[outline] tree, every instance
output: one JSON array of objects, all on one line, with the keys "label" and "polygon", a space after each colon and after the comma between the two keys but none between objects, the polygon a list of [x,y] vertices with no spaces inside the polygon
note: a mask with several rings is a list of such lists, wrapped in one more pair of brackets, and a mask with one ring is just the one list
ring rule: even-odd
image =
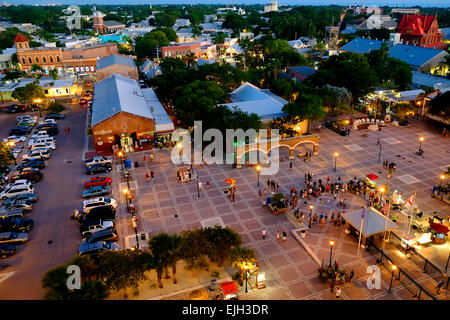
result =
[{"label": "tree", "polygon": [[411,112],[415,111],[416,109],[417,108],[413,105],[409,103],[398,103],[391,107],[391,109],[400,119],[404,118]]},{"label": "tree", "polygon": [[323,102],[323,104],[330,107],[331,113],[338,115],[343,114],[351,113],[352,111],[350,104],[351,102],[351,93],[344,87],[338,87],[329,85],[325,85],[321,91],[321,95]]},{"label": "tree", "polygon": [[292,124],[300,122],[304,120],[308,120],[308,127],[310,127],[311,123],[322,120],[326,114],[323,109],[322,100],[319,96],[312,94],[303,94],[298,96],[296,100],[292,103],[286,104],[282,109],[283,112],[287,114],[287,118]]},{"label": "tree", "polygon": [[[165,269],[167,270],[168,265],[172,262],[170,259],[170,236],[166,233],[160,233],[150,238],[149,243],[149,250],[153,257],[155,264],[155,268],[157,275],[157,277],[159,288],[163,288],[162,279],[162,274]],[[169,278],[168,272],[166,270],[166,278]]]},{"label": "tree", "polygon": [[242,283],[243,281],[244,269],[251,268],[256,261],[257,263],[257,260],[255,252],[251,249],[244,247],[234,247],[231,251],[230,255],[230,259],[233,266],[237,266],[239,268],[240,272],[240,279]]},{"label": "tree", "polygon": [[49,75],[55,80],[57,80],[59,78],[58,73],[58,71],[54,68],[53,68],[49,71]]},{"label": "tree", "polygon": [[193,276],[196,277],[199,270],[204,269],[208,267],[208,261],[206,260],[206,256],[209,251],[209,243],[206,239],[204,233],[199,229],[194,230],[186,230],[182,231],[181,235],[183,238],[183,243],[181,248],[181,252],[183,259],[186,263],[185,269],[193,271]]},{"label": "tree", "polygon": [[270,91],[280,96],[286,100],[290,102],[293,91],[293,87],[292,82],[286,79],[276,79],[271,83],[270,87]]},{"label": "tree", "polygon": [[167,38],[166,33],[161,30],[166,30],[161,28],[160,30],[152,30],[151,32],[147,33],[142,37],[137,37],[135,44],[135,51],[138,58],[155,57],[157,52],[157,47],[165,46],[169,45],[169,41]]},{"label": "tree", "polygon": [[229,260],[232,248],[242,245],[242,241],[240,235],[230,228],[225,226],[225,228],[216,225],[216,226],[208,228],[203,229],[206,239],[209,243],[208,249],[209,247],[208,255],[211,261],[216,262],[220,268],[225,261]]},{"label": "tree", "polygon": [[35,76],[38,77],[42,74],[43,70],[43,68],[38,64],[32,64],[31,68],[30,69]]},{"label": "tree", "polygon": [[14,159],[14,157],[8,145],[7,146],[4,142],[0,141],[0,164],[3,165],[8,165],[10,161]]},{"label": "tree", "polygon": [[63,104],[62,104],[58,102],[54,101],[49,101],[47,104],[46,109],[50,112],[59,113],[67,109],[66,108]]},{"label": "tree", "polygon": [[173,283],[175,284],[177,283],[176,272],[176,266],[178,261],[181,260],[182,256],[182,247],[184,238],[179,235],[175,234],[169,236],[169,246],[168,244],[169,250],[167,260],[169,266],[172,266],[172,275]]},{"label": "tree", "polygon": [[430,107],[428,111],[430,114],[435,115],[442,118],[442,119],[446,120],[450,119],[450,91],[448,91],[436,97],[430,101]]},{"label": "tree", "polygon": [[196,58],[195,54],[191,51],[189,51],[185,56],[186,64],[190,67],[192,67],[196,62],[195,58]]},{"label": "tree", "polygon": [[61,265],[48,270],[41,281],[42,288],[47,290],[46,291],[43,299],[52,300],[71,300],[72,294],[67,285],[67,276],[68,278],[67,269],[67,265]]},{"label": "tree", "polygon": [[168,41],[174,42],[178,41],[178,37],[176,31],[170,27],[159,27],[155,29],[155,31],[159,31],[164,32]]},{"label": "tree", "polygon": [[[44,99],[45,97],[44,89],[42,87],[35,83],[29,83],[25,86],[16,88],[12,94],[12,97],[22,102],[24,102],[28,104],[29,105],[33,103],[35,99]],[[39,108],[40,117],[42,117],[42,112],[41,107],[37,107]]]},{"label": "tree", "polygon": [[164,12],[160,12],[155,15],[155,22],[157,26],[159,26],[171,28],[175,23],[177,19],[177,16]]}]

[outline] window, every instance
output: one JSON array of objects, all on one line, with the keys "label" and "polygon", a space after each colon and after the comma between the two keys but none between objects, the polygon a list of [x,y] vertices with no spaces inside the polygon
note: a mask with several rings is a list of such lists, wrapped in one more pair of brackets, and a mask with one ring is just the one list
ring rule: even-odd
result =
[{"label": "window", "polygon": [[31,57],[28,57],[29,64],[32,64],[32,60]]},{"label": "window", "polygon": [[36,63],[39,63],[39,57],[35,57]]},{"label": "window", "polygon": [[46,63],[46,58],[44,57],[42,57],[43,61],[43,63]]},{"label": "window", "polygon": [[69,93],[69,89],[67,87],[65,90],[68,95]]},{"label": "window", "polygon": [[56,57],[57,59],[58,64],[60,61],[60,57],[59,56]]},{"label": "window", "polygon": [[25,59],[26,58],[22,57],[22,64],[23,64],[27,63],[25,61]]},{"label": "window", "polygon": [[53,57],[51,55],[49,58],[51,63],[53,63]]},{"label": "window", "polygon": [[49,92],[49,90],[47,89],[43,91],[45,92],[43,93],[48,94]]}]

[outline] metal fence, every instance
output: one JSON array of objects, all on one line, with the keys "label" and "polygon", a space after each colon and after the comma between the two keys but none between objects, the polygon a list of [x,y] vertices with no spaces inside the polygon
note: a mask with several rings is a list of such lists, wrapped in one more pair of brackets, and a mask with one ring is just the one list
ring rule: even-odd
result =
[{"label": "metal fence", "polygon": [[[397,280],[402,284],[404,288],[410,292],[412,296],[418,299],[427,300],[437,300],[435,296],[432,294],[416,281],[406,272],[397,266],[398,272],[395,278]],[[372,241],[368,241],[367,251],[373,255],[377,259],[377,263],[381,264],[388,272],[392,273],[392,266],[395,265],[394,261],[388,256],[379,248]]]}]

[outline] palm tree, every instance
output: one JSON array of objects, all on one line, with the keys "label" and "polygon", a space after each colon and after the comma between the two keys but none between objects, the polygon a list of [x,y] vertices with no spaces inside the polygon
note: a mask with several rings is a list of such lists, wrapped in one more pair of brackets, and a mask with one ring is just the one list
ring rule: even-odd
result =
[{"label": "palm tree", "polygon": [[67,265],[61,265],[48,270],[41,281],[42,288],[46,289],[44,299],[51,300],[66,300],[70,299],[71,293],[67,286],[67,277],[68,279],[67,270]]},{"label": "palm tree", "polygon": [[91,278],[95,273],[97,276],[97,281],[98,279],[98,274],[96,271],[98,270],[98,266],[97,266],[92,258],[88,256],[84,255],[80,256],[76,256],[67,264],[72,265],[76,265],[80,267],[81,275],[83,276],[87,276],[87,279],[89,283],[91,282]]},{"label": "palm tree", "polygon": [[204,232],[200,229],[196,230],[184,230],[182,233],[183,241],[181,250],[183,259],[186,263],[185,269],[192,271],[195,278],[197,275],[197,271],[203,269],[203,268],[208,269],[208,262],[206,259],[206,254],[210,251],[209,247],[210,245],[206,238]]},{"label": "palm tree", "polygon": [[58,71],[54,68],[53,68],[49,71],[49,75],[55,80],[57,80],[59,78],[58,73]]},{"label": "palm tree", "polygon": [[[32,64],[31,68],[30,69],[35,75],[36,77],[42,73],[43,72],[43,68],[38,64]],[[39,73],[39,74],[37,73],[38,71]]]},{"label": "palm tree", "polygon": [[230,228],[228,227],[224,228],[217,225],[211,228],[202,229],[206,236],[206,238],[210,245],[208,251],[208,255],[212,261],[217,263],[219,267],[227,260],[230,258],[230,254],[233,247],[237,247],[241,245],[242,241],[240,235]]},{"label": "palm tree", "polygon": [[160,288],[163,288],[162,279],[162,274],[165,269],[166,271],[166,278],[169,278],[168,274],[167,267],[169,263],[170,241],[170,236],[166,233],[161,233],[154,236],[149,240],[149,249],[153,257],[155,265],[155,269],[157,274],[158,284]]},{"label": "palm tree", "polygon": [[241,283],[243,282],[243,278],[244,272],[245,269],[250,267],[254,265],[253,264],[257,262],[257,260],[255,252],[251,249],[244,247],[234,247],[231,251],[230,255],[230,259],[233,266],[237,266],[240,270],[240,277]]},{"label": "palm tree", "polygon": [[195,54],[191,51],[189,51],[186,55],[185,57],[187,65],[190,67],[195,64],[195,58],[196,58]]},{"label": "palm tree", "polygon": [[180,236],[176,234],[170,236],[170,240],[169,245],[170,249],[169,250],[168,262],[172,267],[172,273],[173,283],[175,284],[177,283],[176,274],[176,265],[179,260],[181,260],[182,256],[182,251],[183,238]]}]

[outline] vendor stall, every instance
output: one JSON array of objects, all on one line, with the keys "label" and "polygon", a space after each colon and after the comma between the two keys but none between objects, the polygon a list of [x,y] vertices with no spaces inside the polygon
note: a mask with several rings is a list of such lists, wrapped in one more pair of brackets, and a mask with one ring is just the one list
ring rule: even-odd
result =
[{"label": "vendor stall", "polygon": [[227,282],[222,282],[221,285],[221,291],[223,296],[223,300],[238,300],[238,289],[237,285],[234,281],[231,281]]},{"label": "vendor stall", "polygon": [[368,174],[367,176],[366,174],[366,179],[367,185],[370,189],[374,189],[376,188],[376,184],[375,180],[379,178],[374,174]]},{"label": "vendor stall", "polygon": [[431,222],[430,224],[431,234],[432,243],[435,244],[442,245],[440,244],[445,244],[447,240],[447,235],[449,231],[448,227],[440,223],[435,223]]}]

